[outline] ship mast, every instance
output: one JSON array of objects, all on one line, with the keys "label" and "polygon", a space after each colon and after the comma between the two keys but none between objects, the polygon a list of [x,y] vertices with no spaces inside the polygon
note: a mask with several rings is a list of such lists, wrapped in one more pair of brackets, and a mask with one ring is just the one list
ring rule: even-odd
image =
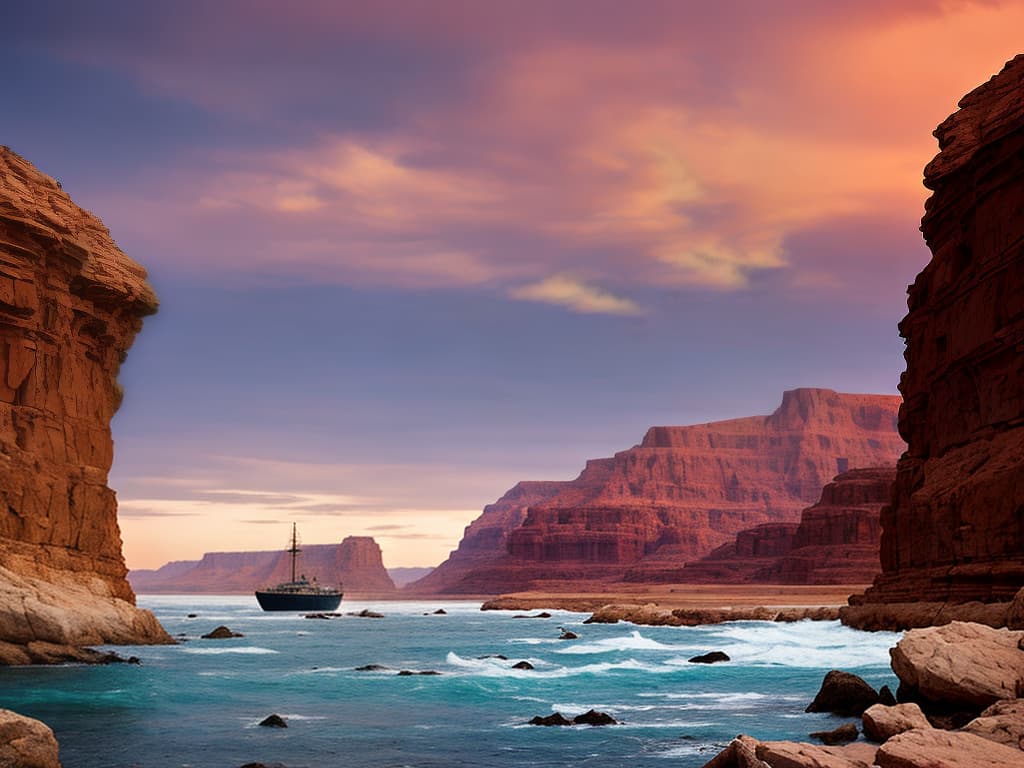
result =
[{"label": "ship mast", "polygon": [[296,522],[293,522],[293,531],[291,539],[291,547],[287,550],[291,556],[291,582],[296,582],[296,559],[297,555],[301,550],[298,548],[297,541]]}]

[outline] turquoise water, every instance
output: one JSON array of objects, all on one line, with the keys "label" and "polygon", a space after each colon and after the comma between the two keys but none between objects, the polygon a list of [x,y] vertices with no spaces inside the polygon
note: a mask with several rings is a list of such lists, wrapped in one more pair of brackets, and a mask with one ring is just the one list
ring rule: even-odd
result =
[{"label": "turquoise water", "polygon": [[[855,671],[874,685],[894,684],[887,652],[898,636],[855,632],[832,622],[769,623],[743,622],[695,628],[582,625],[587,614],[554,611],[551,619],[513,619],[514,612],[480,612],[477,604],[436,602],[342,603],[342,611],[377,610],[386,618],[305,619],[296,614],[262,614],[252,597],[142,596],[139,604],[154,610],[169,632],[191,638],[178,646],[118,648],[142,659],[142,665],[0,669],[0,705],[46,721],[58,735],[64,768],[167,768],[173,766],[238,766],[251,761],[299,766],[393,767],[402,766],[701,766],[738,732],[765,738],[806,738],[810,732],[835,727],[842,719],[803,713],[829,668]],[[524,725],[533,716],[559,711],[571,717],[592,708],[610,713],[623,724],[609,727],[546,728]],[[688,657],[713,650],[724,650],[734,661],[716,665],[688,664]],[[230,640],[197,639],[221,623],[246,636]],[[288,729],[260,728],[256,723],[275,711],[288,719]],[[438,676],[397,676],[398,669],[440,671]],[[354,666],[384,664],[391,672],[355,672]],[[579,640],[560,641],[558,626],[577,632]],[[532,672],[510,669],[520,659],[536,665]],[[443,606],[448,615],[423,615]],[[503,653],[509,660],[478,657]]]}]

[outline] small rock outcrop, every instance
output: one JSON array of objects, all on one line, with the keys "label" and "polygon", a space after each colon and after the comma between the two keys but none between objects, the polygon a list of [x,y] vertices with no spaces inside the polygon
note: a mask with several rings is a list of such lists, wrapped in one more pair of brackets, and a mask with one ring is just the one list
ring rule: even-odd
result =
[{"label": "small rock outcrop", "polygon": [[898,426],[909,447],[900,461],[891,504],[882,511],[881,575],[844,615],[844,621],[854,626],[900,625],[897,611],[885,611],[886,604],[924,603],[1009,602],[1024,583],[1024,430],[1024,372],[1020,350],[1024,342],[1024,261],[1019,256],[1024,220],[1019,214],[1024,185],[1021,149],[1024,144],[1024,102],[1018,97],[1024,85],[1024,55],[1018,55],[994,78],[962,98],[957,111],[936,129],[940,152],[925,169],[925,185],[932,190],[921,227],[933,257],[909,289],[908,313],[899,326],[906,343],[907,368],[899,386],[904,398]]},{"label": "small rock outcrop", "polygon": [[618,724],[618,721],[609,714],[591,709],[586,712],[573,718],[573,724],[580,725],[601,726]]},{"label": "small rock outcrop", "polygon": [[51,729],[40,721],[26,717],[6,709],[0,709],[0,766],[9,766],[13,768],[61,768],[58,743]]},{"label": "small rock outcrop", "polygon": [[285,719],[276,713],[268,716],[259,723],[259,726],[265,727],[284,728],[288,727]]},{"label": "small rock outcrop", "polygon": [[157,301],[142,268],[121,252],[100,220],[75,204],[56,182],[9,149],[0,146],[0,509],[0,641],[21,646],[36,640],[68,646],[173,642],[150,612],[136,609],[122,554],[114,491],[106,485],[114,454],[109,424],[123,397],[116,375],[145,317],[157,311]]},{"label": "small rock outcrop", "polygon": [[871,706],[879,702],[878,692],[857,675],[839,670],[832,670],[826,674],[821,687],[813,702],[806,708],[806,712],[824,712],[847,716],[860,716]]},{"label": "small rock outcrop", "polygon": [[816,732],[809,734],[810,738],[816,739],[828,746],[834,746],[856,741],[859,735],[859,731],[855,724],[850,723],[846,723],[832,730]]},{"label": "small rock outcrop", "polygon": [[640,444],[611,458],[591,460],[576,480],[560,483],[520,483],[469,527],[459,549],[430,575],[406,588],[415,593],[498,593],[582,581],[675,582],[684,574],[683,563],[697,559],[732,540],[738,532],[762,523],[796,523],[801,510],[817,500],[826,481],[849,468],[892,465],[905,446],[895,431],[897,396],[847,394],[808,388],[785,392],[781,406],[772,414],[690,426],[651,427]]},{"label": "small rock outcrop", "polygon": [[565,717],[560,712],[556,712],[547,716],[534,716],[529,722],[530,725],[545,726],[570,726],[574,723]]},{"label": "small rock outcrop", "polygon": [[709,664],[727,662],[731,660],[729,656],[725,652],[719,651],[713,651],[708,653],[692,657],[688,659],[688,663]]},{"label": "small rock outcrop", "polygon": [[202,639],[227,639],[244,637],[243,633],[237,633],[233,631],[226,626],[220,625],[210,632],[201,636]]}]

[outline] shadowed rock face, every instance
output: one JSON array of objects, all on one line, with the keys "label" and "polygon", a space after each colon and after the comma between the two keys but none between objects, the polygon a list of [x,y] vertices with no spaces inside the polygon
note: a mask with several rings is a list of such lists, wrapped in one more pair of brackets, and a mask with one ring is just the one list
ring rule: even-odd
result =
[{"label": "shadowed rock face", "polygon": [[134,609],[134,595],[125,577],[114,493],[106,484],[114,453],[109,423],[122,398],[116,374],[145,316],[156,311],[157,303],[143,269],[119,250],[100,220],[75,205],[56,183],[6,147],[0,148],[0,506],[0,641],[24,644],[34,640],[74,645],[106,642],[133,643],[170,641],[150,612]]},{"label": "shadowed rock face", "polygon": [[[936,129],[940,152],[925,170],[925,185],[933,190],[921,227],[933,258],[909,289],[908,314],[899,326],[906,343],[907,369],[901,380],[900,432],[908,443],[908,452],[899,462],[891,506],[882,511],[881,574],[859,603],[876,604],[927,601],[1008,601],[1024,582],[1024,345],[1024,103],[1024,56],[1018,56],[998,75],[963,98],[957,111]],[[847,617],[855,625],[868,606],[861,605]]]},{"label": "shadowed rock face", "polygon": [[[785,393],[781,406],[773,414],[686,427],[653,427],[640,444],[611,458],[590,461],[577,480],[564,483],[521,483],[468,528],[463,544],[429,577],[412,586],[413,591],[495,593],[533,586],[544,580],[588,579],[652,581],[677,581],[685,561],[696,559],[734,538],[737,532],[761,523],[795,522],[801,510],[817,499],[823,485],[838,472],[854,467],[893,463],[904,447],[895,429],[897,396],[843,394],[821,389],[800,389]],[[480,530],[491,531],[487,540],[477,534]]]},{"label": "shadowed rock face", "polygon": [[[175,562],[153,571],[132,571],[128,576],[139,593],[167,592],[206,593],[249,592],[258,587],[288,581],[291,577],[291,556],[282,550],[272,551],[207,553],[200,561]],[[322,585],[342,584],[346,592],[388,592],[396,589],[383,564],[381,549],[372,537],[349,536],[339,544],[321,545],[302,545],[297,570],[311,579],[315,577]]]}]

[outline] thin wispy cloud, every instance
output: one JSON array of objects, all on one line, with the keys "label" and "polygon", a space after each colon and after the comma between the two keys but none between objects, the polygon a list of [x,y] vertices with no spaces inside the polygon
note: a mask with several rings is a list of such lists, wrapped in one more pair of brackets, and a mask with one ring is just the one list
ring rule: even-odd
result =
[{"label": "thin wispy cloud", "polygon": [[568,275],[555,275],[538,282],[518,287],[510,291],[509,295],[514,299],[544,303],[566,308],[574,312],[585,314],[630,315],[641,315],[641,308],[632,301],[575,279]]}]

